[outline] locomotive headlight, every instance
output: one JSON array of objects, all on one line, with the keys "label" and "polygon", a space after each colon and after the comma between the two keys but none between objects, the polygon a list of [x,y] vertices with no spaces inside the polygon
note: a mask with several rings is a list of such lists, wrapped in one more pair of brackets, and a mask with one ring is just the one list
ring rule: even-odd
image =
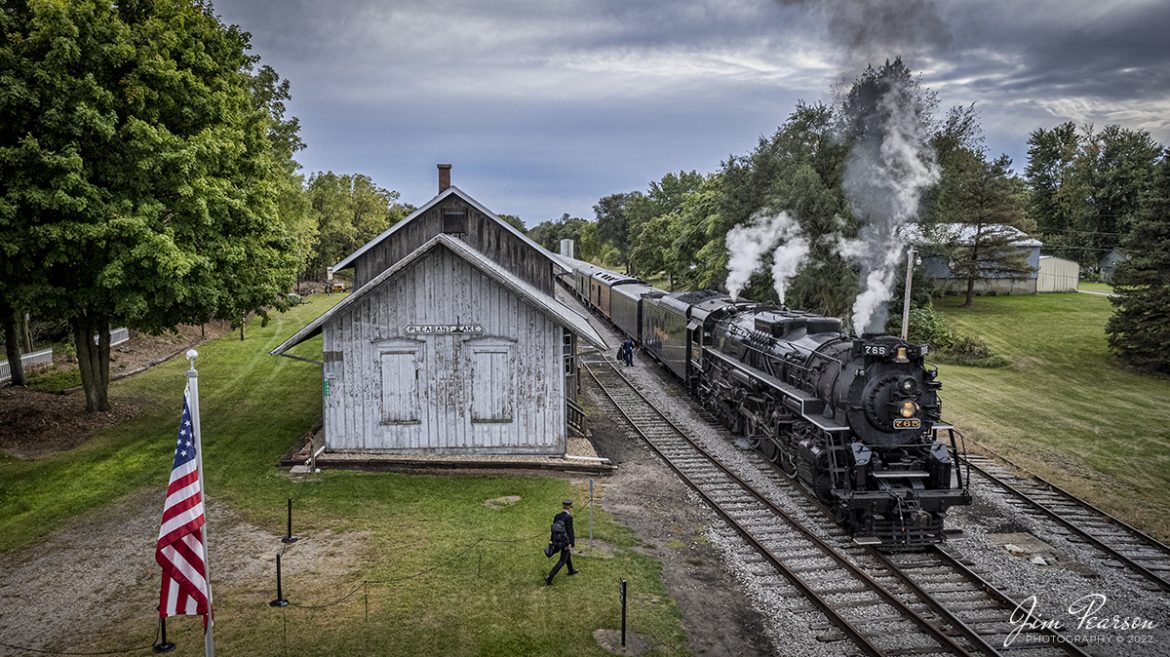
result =
[{"label": "locomotive headlight", "polygon": [[911,400],[906,400],[901,403],[899,409],[901,416],[905,418],[909,418],[913,417],[918,413],[919,407],[917,403]]}]

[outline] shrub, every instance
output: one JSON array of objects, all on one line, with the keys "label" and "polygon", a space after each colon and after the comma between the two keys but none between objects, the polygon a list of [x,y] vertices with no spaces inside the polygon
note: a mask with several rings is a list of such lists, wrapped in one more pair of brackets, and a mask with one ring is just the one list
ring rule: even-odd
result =
[{"label": "shrub", "polygon": [[948,324],[944,315],[930,306],[911,309],[909,317],[909,340],[914,343],[923,343],[929,345],[932,351],[932,359],[938,362],[977,367],[993,368],[1006,366],[1009,362],[1001,356],[994,354],[985,342],[976,337],[958,335]]},{"label": "shrub", "polygon": [[942,313],[937,311],[931,306],[910,309],[909,317],[909,329],[908,334],[911,342],[928,344],[935,351],[945,351],[951,348],[955,342],[956,337],[952,329],[948,326]]}]

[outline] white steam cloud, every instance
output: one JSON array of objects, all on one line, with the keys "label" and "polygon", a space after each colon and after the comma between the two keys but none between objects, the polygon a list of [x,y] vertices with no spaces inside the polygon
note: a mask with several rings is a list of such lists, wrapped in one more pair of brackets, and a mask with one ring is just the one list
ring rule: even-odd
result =
[{"label": "white steam cloud", "polygon": [[754,273],[760,269],[763,255],[774,248],[772,274],[774,286],[780,301],[784,301],[788,283],[797,272],[808,254],[809,243],[802,233],[798,222],[786,212],[775,214],[758,214],[747,224],[734,227],[726,236],[726,246],[729,257],[726,285],[732,298],[737,298]]},{"label": "white steam cloud", "polygon": [[888,315],[886,305],[891,296],[898,266],[902,258],[904,245],[898,230],[916,219],[922,193],[940,179],[940,173],[928,143],[929,136],[913,91],[903,82],[895,82],[881,98],[871,124],[875,129],[857,141],[851,151],[845,174],[844,191],[862,225],[858,240],[839,240],[839,251],[843,257],[860,263],[864,289],[853,302],[853,329],[859,333],[883,332]]}]

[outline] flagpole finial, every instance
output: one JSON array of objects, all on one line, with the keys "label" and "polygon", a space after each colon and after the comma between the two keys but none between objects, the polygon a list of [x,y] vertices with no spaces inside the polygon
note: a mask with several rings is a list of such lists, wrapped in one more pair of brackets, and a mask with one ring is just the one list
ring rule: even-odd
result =
[{"label": "flagpole finial", "polygon": [[194,349],[189,349],[185,355],[188,360],[190,364],[190,369],[193,370],[195,369],[195,361],[198,356],[198,352]]}]

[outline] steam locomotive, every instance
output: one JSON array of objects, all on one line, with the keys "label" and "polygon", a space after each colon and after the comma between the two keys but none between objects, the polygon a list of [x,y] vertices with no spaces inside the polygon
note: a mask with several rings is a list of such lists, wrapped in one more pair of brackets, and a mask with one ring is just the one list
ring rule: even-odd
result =
[{"label": "steam locomotive", "polygon": [[841,320],[793,310],[786,307],[734,299],[715,291],[663,292],[636,279],[569,258],[561,258],[570,272],[563,281],[587,306],[604,317],[682,381],[706,408],[783,472],[813,492],[857,542],[904,550],[944,541],[944,520],[950,506],[971,504],[969,485],[958,467],[960,448],[952,427],[942,422],[937,371],[923,366],[928,347],[881,334],[852,338],[842,330]]}]

